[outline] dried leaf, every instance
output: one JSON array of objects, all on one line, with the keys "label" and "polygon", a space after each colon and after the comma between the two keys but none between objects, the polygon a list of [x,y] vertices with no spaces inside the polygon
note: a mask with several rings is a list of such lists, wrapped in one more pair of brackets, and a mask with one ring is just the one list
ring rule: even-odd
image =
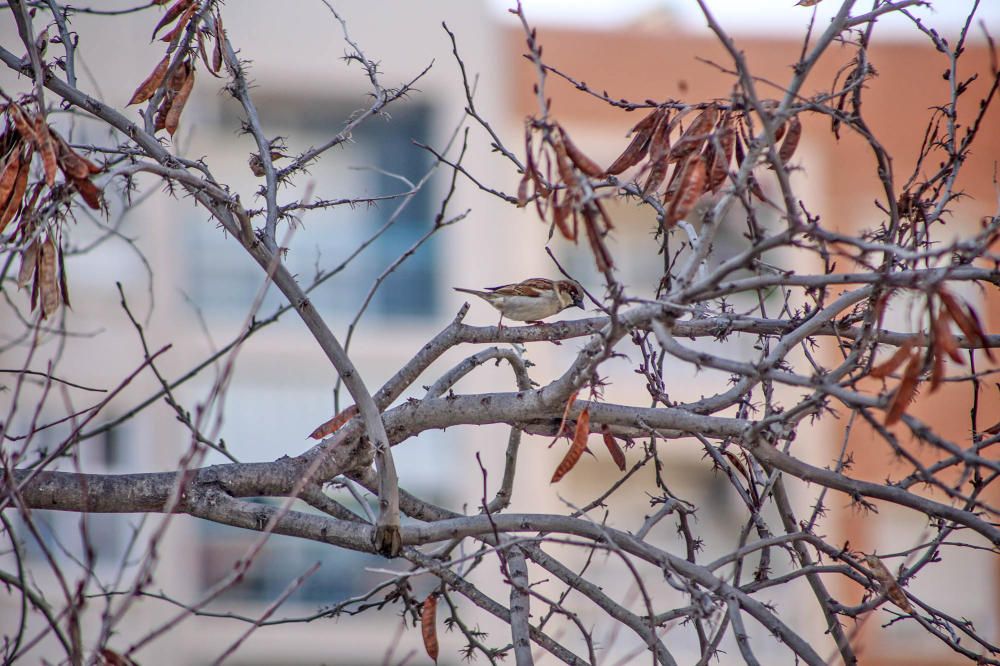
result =
[{"label": "dried leaf", "polygon": [[882,379],[889,376],[897,369],[909,358],[914,347],[915,342],[911,339],[906,341],[888,360],[872,368],[869,374],[870,377]]},{"label": "dried leaf", "polygon": [[88,179],[73,179],[73,184],[89,207],[95,210],[101,210],[101,190]]},{"label": "dried leaf", "polygon": [[188,64],[186,64],[187,76],[173,100],[169,109],[166,114],[164,122],[164,127],[171,136],[176,132],[179,124],[179,119],[185,104],[193,88],[194,82],[194,69]]},{"label": "dried leaf", "polygon": [[605,231],[609,231],[615,228],[603,204],[600,199],[596,199],[592,202],[596,207],[601,218],[604,224]]},{"label": "dried leaf", "polygon": [[642,119],[631,131],[636,133],[632,140],[620,156],[605,170],[605,174],[616,175],[637,164],[645,157],[650,147],[652,135],[658,123],[666,113],[664,110],[658,109]]},{"label": "dried leaf", "polygon": [[[10,153],[0,173],[0,210],[4,206],[9,199],[14,187],[21,164],[21,152],[20,145],[16,145]],[[0,226],[0,231],[2,231],[2,226]]]},{"label": "dried leaf", "polygon": [[700,198],[705,189],[706,169],[704,161],[699,156],[689,161],[680,179],[677,192],[673,197],[664,216],[664,222],[668,228],[674,227],[678,221],[685,218]]},{"label": "dried leaf", "polygon": [[669,166],[667,158],[664,158],[652,163],[647,179],[642,189],[643,196],[648,195],[656,190],[664,180]]},{"label": "dried leaf", "polygon": [[25,140],[35,143],[37,140],[32,124],[17,104],[12,103],[8,105],[9,117],[13,120],[15,129]]},{"label": "dried leaf", "polygon": [[54,239],[51,235],[39,246],[39,252],[37,270],[37,281],[41,299],[41,318],[44,319],[53,314],[58,308],[60,300],[60,293],[56,269],[57,263],[57,251]]},{"label": "dried leaf", "polygon": [[35,143],[41,158],[44,170],[46,184],[50,187],[54,185],[58,170],[55,143],[51,136],[47,125],[43,116],[39,115],[34,119],[35,131]]},{"label": "dried leaf", "polygon": [[599,271],[605,273],[613,267],[614,263],[607,248],[603,242],[601,235],[597,227],[597,222],[594,208],[589,206],[583,211],[584,221],[584,225],[591,250],[595,257],[596,264]]},{"label": "dried leaf", "polygon": [[151,98],[160,86],[167,71],[170,59],[170,55],[166,55],[156,66],[149,76],[137,87],[127,105],[139,104]]},{"label": "dried leaf", "polygon": [[662,118],[664,114],[668,113],[667,109],[657,108],[644,117],[628,132],[626,136],[630,135],[637,132],[642,132],[655,128]]},{"label": "dried leaf", "polygon": [[205,43],[205,32],[202,30],[198,30],[196,34],[197,43],[199,54],[206,68],[213,74],[216,74],[212,70],[211,63],[209,59]]},{"label": "dried leaf", "polygon": [[30,243],[21,253],[21,263],[17,280],[18,289],[24,289],[31,282],[36,270],[39,242],[36,240]]},{"label": "dried leaf", "polygon": [[678,161],[699,150],[708,138],[718,118],[718,109],[713,106],[704,110],[695,118],[670,150],[671,161]]},{"label": "dried leaf", "polygon": [[308,437],[319,440],[324,438],[332,434],[338,430],[351,419],[358,415],[359,411],[356,405],[351,405],[326,422],[316,428]]},{"label": "dried leaf", "polygon": [[424,601],[422,605],[421,616],[421,633],[426,653],[436,664],[439,654],[439,645],[436,630],[436,617],[437,599],[435,594],[431,594]]},{"label": "dried leaf", "polygon": [[885,425],[892,425],[899,421],[915,394],[919,381],[919,376],[922,364],[920,350],[914,350],[911,355],[899,386],[893,396],[887,410]]},{"label": "dried leaf", "polygon": [[938,297],[953,320],[970,342],[981,346],[989,359],[993,360],[992,351],[987,345],[987,340],[983,329],[974,310],[966,303],[962,303],[948,291],[941,289],[938,293]]},{"label": "dried leaf", "polygon": [[[751,174],[747,179],[747,185],[750,192],[762,202],[766,202],[766,198],[755,177]],[[741,169],[747,156],[744,151],[742,139],[737,137],[734,147],[737,164]]]},{"label": "dried leaf", "polygon": [[935,353],[944,352],[949,356],[957,363],[964,365],[964,359],[959,350],[959,347],[955,338],[950,329],[949,321],[951,318],[945,308],[945,312],[939,311],[937,316],[932,323],[935,339],[934,344]]},{"label": "dried leaf", "polygon": [[568,157],[577,168],[588,176],[596,178],[600,177],[604,174],[604,170],[595,162],[583,153],[571,140],[565,130],[560,125],[559,130]]},{"label": "dried leaf", "polygon": [[156,38],[156,34],[164,27],[168,25],[178,18],[192,4],[193,0],[178,0],[175,4],[170,7],[155,27],[152,35],[151,40]]},{"label": "dried leaf", "polygon": [[876,555],[865,555],[865,561],[871,569],[873,575],[892,602],[907,613],[913,613],[914,611],[905,594],[892,574],[882,561]]},{"label": "dried leaf", "polygon": [[223,62],[223,50],[222,43],[225,37],[221,16],[217,11],[216,15],[214,28],[215,42],[213,50],[211,69],[214,73],[218,73],[221,69]]},{"label": "dried leaf", "polygon": [[18,216],[20,219],[14,234],[23,239],[29,238],[36,221],[32,219],[33,211],[41,192],[45,187],[44,182],[37,182],[31,188],[31,195],[27,197],[26,203],[22,203]]},{"label": "dried leaf", "polygon": [[101,659],[100,666],[135,666],[135,662],[130,658],[106,647],[102,647],[99,651]]},{"label": "dried leaf", "polygon": [[58,165],[65,175],[67,180],[88,178],[95,169],[99,169],[88,160],[75,152],[62,137],[53,131],[51,134],[57,145],[57,155]]},{"label": "dried leaf", "polygon": [[578,187],[577,180],[565,147],[562,141],[557,138],[553,143],[555,150],[557,167],[562,183],[568,188],[572,190]]},{"label": "dried leaf", "polygon": [[649,151],[650,162],[657,162],[668,156],[671,148],[669,137],[672,124],[669,118],[669,112],[664,109],[655,125],[653,133],[650,138]]},{"label": "dried leaf", "polygon": [[559,201],[559,191],[553,191],[551,205],[553,213],[553,219],[556,226],[565,239],[577,241],[577,235],[575,227],[571,227],[567,220],[568,214],[571,210],[571,202],[565,200]]},{"label": "dried leaf", "polygon": [[67,273],[65,267],[64,255],[62,246],[58,246],[58,265],[59,285],[61,302],[63,303],[65,307],[71,307],[71,304],[69,296]]},{"label": "dried leaf", "polygon": [[186,26],[198,8],[198,3],[193,3],[180,17],[175,27],[161,38],[161,41],[168,43],[173,42],[175,38],[179,36]]},{"label": "dried leaf", "polygon": [[613,461],[621,472],[626,470],[626,460],[624,454],[615,437],[610,432],[605,424],[602,428],[602,436],[605,444],[610,454]]},{"label": "dried leaf", "polygon": [[732,159],[735,139],[735,131],[731,126],[731,117],[727,114],[721,122],[720,127],[717,133],[719,146],[713,152],[711,166],[706,184],[706,190],[715,192],[726,180],[729,172],[729,165]]},{"label": "dried leaf", "polygon": [[551,484],[557,482],[576,465],[587,445],[589,434],[589,425],[590,421],[589,406],[580,413],[576,425],[573,440],[570,448],[558,466],[551,480]]},{"label": "dried leaf", "polygon": [[23,197],[27,187],[30,171],[30,158],[31,154],[29,149],[27,158],[19,160],[19,165],[13,186],[6,203],[0,211],[0,232],[3,231],[16,214],[22,202]]},{"label": "dried leaf", "polygon": [[801,137],[802,127],[801,123],[797,117],[794,117],[789,121],[787,130],[778,152],[778,155],[782,164],[785,166],[794,154]]}]

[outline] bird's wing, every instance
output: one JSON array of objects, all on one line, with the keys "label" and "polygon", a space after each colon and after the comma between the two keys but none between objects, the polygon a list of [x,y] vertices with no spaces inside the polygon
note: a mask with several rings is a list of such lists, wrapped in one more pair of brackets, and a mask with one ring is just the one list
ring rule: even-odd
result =
[{"label": "bird's wing", "polygon": [[537,297],[544,291],[551,290],[551,281],[543,278],[532,278],[521,282],[494,287],[489,288],[492,292],[500,295]]}]

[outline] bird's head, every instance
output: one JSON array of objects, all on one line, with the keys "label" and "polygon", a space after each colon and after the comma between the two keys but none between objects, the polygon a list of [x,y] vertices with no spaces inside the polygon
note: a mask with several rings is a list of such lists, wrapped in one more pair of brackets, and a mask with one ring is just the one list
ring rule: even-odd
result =
[{"label": "bird's head", "polygon": [[568,280],[564,280],[555,282],[555,290],[563,309],[574,306],[584,310],[583,299],[583,291],[581,286],[574,281]]}]

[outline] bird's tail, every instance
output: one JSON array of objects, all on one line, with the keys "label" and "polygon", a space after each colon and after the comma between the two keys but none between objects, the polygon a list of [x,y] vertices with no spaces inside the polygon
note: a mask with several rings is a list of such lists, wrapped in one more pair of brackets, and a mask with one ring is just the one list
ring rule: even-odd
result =
[{"label": "bird's tail", "polygon": [[479,297],[484,298],[488,296],[489,292],[465,288],[457,287],[452,287],[456,291],[463,292],[475,295]]}]

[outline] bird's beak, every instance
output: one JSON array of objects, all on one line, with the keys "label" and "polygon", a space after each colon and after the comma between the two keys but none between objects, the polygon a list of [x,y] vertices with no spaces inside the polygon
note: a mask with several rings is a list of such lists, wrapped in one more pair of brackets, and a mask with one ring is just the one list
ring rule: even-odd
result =
[{"label": "bird's beak", "polygon": [[575,299],[573,304],[577,307],[581,309],[585,309],[584,306],[582,299],[582,298],[577,297],[579,298]]}]

